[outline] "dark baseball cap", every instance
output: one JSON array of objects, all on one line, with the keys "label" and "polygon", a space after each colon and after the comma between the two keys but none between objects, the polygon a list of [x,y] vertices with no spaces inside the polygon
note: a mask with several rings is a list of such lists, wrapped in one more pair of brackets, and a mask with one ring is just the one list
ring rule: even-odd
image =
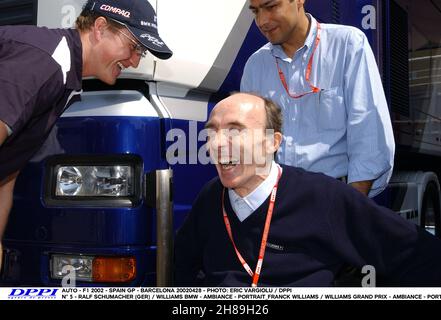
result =
[{"label": "dark baseball cap", "polygon": [[172,52],[160,37],[158,33],[156,13],[148,0],[88,0],[83,10],[88,10],[117,21],[126,26],[127,28],[139,42],[149,50],[152,54],[161,59],[167,59],[172,56]]}]

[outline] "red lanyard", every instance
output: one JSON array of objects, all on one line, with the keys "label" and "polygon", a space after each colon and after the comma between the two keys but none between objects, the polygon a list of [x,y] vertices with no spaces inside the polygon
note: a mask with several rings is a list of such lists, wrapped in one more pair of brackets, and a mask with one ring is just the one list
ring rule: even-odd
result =
[{"label": "red lanyard", "polygon": [[317,22],[317,34],[316,36],[314,48],[308,63],[305,76],[307,82],[311,88],[312,90],[308,92],[298,95],[294,95],[289,92],[289,89],[284,75],[281,69],[280,68],[277,58],[276,59],[276,63],[280,79],[288,95],[292,98],[300,98],[308,94],[313,93],[319,92],[320,90],[319,88],[314,86],[310,81],[310,77],[312,66],[313,58],[316,50],[320,41],[321,29],[320,23]]},{"label": "red lanyard", "polygon": [[252,287],[256,287],[261,273],[264,256],[272,217],[274,205],[276,199],[276,195],[281,174],[281,170],[278,166],[278,177],[276,182],[271,192],[270,201],[268,209],[266,218],[265,225],[262,237],[258,260],[254,273],[240,253],[236,246],[233,238],[232,231],[229,219],[226,212],[224,208],[224,200],[225,188],[223,189],[222,194],[222,208],[223,216],[228,235],[232,243],[237,256],[241,263],[244,268],[247,272],[252,278]]}]

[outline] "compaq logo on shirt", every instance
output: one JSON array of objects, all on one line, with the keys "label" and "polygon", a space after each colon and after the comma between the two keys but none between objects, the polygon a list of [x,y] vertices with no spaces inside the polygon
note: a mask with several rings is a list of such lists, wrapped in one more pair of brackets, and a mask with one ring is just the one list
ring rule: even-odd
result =
[{"label": "compaq logo on shirt", "polygon": [[104,4],[102,5],[101,5],[100,9],[104,11],[110,12],[121,15],[127,18],[129,18],[131,14],[129,11],[126,11],[116,7],[113,7],[109,5]]}]

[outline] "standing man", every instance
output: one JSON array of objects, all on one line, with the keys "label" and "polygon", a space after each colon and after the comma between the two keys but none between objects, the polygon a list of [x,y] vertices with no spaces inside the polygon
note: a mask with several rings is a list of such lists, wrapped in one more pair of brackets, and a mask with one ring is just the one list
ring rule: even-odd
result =
[{"label": "standing man", "polygon": [[[160,59],[170,58],[172,53],[159,36],[157,28],[155,11],[147,0],[118,0],[94,1],[88,0],[76,22],[76,29],[50,29],[31,26],[12,26],[0,27],[0,241],[3,236],[12,202],[14,185],[19,171],[40,148],[57,120],[68,106],[78,99],[81,92],[82,77],[94,76],[108,84],[114,84],[123,69],[130,67],[136,68],[148,51]],[[0,268],[2,254],[0,244]]]},{"label": "standing man", "polygon": [[381,192],[386,186],[392,174],[395,143],[388,108],[374,55],[363,32],[353,27],[320,23],[304,9],[305,0],[249,0],[250,8],[254,14],[257,26],[269,42],[252,55],[246,64],[241,83],[241,92],[255,92],[272,99],[281,106],[284,120],[284,136],[278,158],[280,163],[303,168],[310,171],[324,173],[332,177],[345,180],[359,191],[372,197]]},{"label": "standing man", "polygon": [[250,94],[240,93],[231,96],[218,103],[212,111],[207,123],[210,155],[216,165],[218,177],[207,183],[199,194],[175,239],[175,286],[304,286],[333,286],[340,273],[347,264],[359,268],[368,265],[376,269],[376,274],[393,286],[441,286],[441,240],[437,238],[386,208],[378,206],[375,202],[343,183],[320,173],[312,173],[299,168],[275,164],[272,156],[280,145],[282,120],[280,109],[272,101]]}]

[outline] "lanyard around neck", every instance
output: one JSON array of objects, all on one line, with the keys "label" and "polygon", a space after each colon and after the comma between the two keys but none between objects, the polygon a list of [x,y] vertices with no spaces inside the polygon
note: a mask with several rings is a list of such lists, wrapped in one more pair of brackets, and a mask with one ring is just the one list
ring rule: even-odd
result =
[{"label": "lanyard around neck", "polygon": [[321,33],[321,27],[320,23],[317,22],[317,32],[314,45],[314,48],[309,60],[305,74],[305,78],[311,89],[311,91],[298,95],[291,94],[288,87],[285,76],[284,75],[279,65],[277,57],[275,58],[278,71],[281,82],[287,93],[291,98],[300,98],[308,94],[313,93],[319,92],[320,90],[319,88],[314,86],[310,81],[310,76],[312,68],[313,58],[316,50],[320,41]]},{"label": "lanyard around neck", "polygon": [[239,251],[235,244],[233,236],[230,222],[224,207],[224,202],[225,188],[223,188],[222,195],[222,209],[224,221],[226,229],[235,251],[238,258],[243,267],[252,278],[252,287],[256,287],[261,273],[264,256],[272,217],[278,186],[281,174],[281,170],[278,166],[278,177],[276,182],[272,190],[270,197],[270,201],[268,209],[263,233],[259,253],[258,260],[254,273],[251,269],[248,264],[242,256]]}]

